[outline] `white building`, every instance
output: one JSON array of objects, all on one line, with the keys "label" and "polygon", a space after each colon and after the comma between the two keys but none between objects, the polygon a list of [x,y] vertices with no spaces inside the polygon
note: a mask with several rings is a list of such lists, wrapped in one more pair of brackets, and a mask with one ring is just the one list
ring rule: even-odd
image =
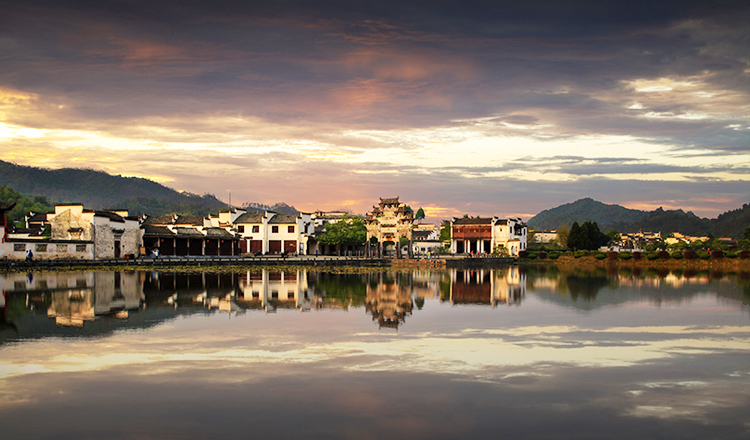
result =
[{"label": "white building", "polygon": [[267,211],[263,213],[245,213],[237,217],[234,221],[234,227],[240,239],[240,247],[241,253],[279,254],[283,252],[291,254],[308,254],[308,239],[315,228],[310,214],[302,213],[298,215],[280,214]]}]

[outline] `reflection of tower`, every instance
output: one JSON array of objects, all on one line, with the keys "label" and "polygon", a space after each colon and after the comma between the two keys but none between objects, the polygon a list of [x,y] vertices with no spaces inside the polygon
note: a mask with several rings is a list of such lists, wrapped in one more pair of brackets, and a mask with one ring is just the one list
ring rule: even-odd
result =
[{"label": "reflection of tower", "polygon": [[[411,297],[411,288],[408,275],[397,273],[385,276],[380,272],[377,284],[367,283],[366,304],[366,311],[372,315],[373,320],[377,320],[380,328],[398,328],[399,325],[405,322],[406,316],[412,314],[413,303]],[[400,285],[406,281],[406,286]]]},{"label": "reflection of tower", "polygon": [[525,296],[526,282],[525,274],[520,272],[517,267],[509,267],[504,269],[477,269],[469,270],[455,269],[451,271],[450,301],[452,305],[465,304],[490,305],[494,307],[499,303],[504,303],[510,305],[520,305]]},{"label": "reflection of tower", "polygon": [[260,272],[247,272],[240,281],[240,289],[243,303],[252,308],[261,308],[268,312],[274,312],[279,308],[294,308],[304,311],[310,311],[313,301],[313,296],[308,287],[307,271],[299,271],[270,272],[264,269]]}]

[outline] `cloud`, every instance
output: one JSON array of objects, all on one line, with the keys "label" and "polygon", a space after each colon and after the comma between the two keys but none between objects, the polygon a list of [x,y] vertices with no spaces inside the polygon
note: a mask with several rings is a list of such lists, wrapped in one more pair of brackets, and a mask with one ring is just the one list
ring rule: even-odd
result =
[{"label": "cloud", "polygon": [[[87,166],[125,174],[148,175],[190,191],[219,193],[251,182],[247,201],[284,201],[317,209],[312,203],[350,206],[364,211],[378,195],[415,193],[418,202],[450,212],[481,208],[479,215],[497,211],[507,184],[524,197],[509,196],[521,214],[598,193],[615,203],[651,184],[672,190],[639,192],[637,203],[684,203],[712,216],[746,201],[739,190],[746,182],[750,125],[750,51],[747,44],[750,7],[734,2],[671,2],[641,5],[542,2],[528,5],[505,2],[370,2],[365,5],[333,0],[310,4],[303,2],[216,2],[129,2],[125,4],[33,1],[9,5],[0,19],[0,89],[0,134],[6,138],[2,156],[28,165]],[[700,204],[723,182],[725,206]],[[303,181],[306,175],[317,179],[318,193]],[[678,197],[677,181],[688,191]],[[610,184],[621,192],[605,190]]]}]

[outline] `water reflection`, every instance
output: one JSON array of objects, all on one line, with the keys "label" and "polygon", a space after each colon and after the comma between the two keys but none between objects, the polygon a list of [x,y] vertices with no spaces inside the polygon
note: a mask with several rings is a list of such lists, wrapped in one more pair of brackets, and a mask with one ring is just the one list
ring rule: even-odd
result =
[{"label": "water reflection", "polygon": [[247,436],[249,428],[259,438],[359,438],[369,436],[403,439],[434,438],[497,438],[498,429],[519,438],[748,438],[746,415],[750,407],[748,297],[749,274],[676,271],[564,270],[540,267],[489,270],[386,272],[347,274],[307,271],[63,273],[16,274],[2,277],[4,323],[0,330],[0,420],[6,438],[91,438],[105,432],[112,438],[153,438],[168,432],[173,437],[204,438]]},{"label": "water reflection", "polygon": [[16,336],[35,337],[58,333],[47,322],[52,319],[56,327],[86,328],[93,335],[110,332],[121,327],[148,326],[180,315],[224,313],[234,316],[253,311],[273,313],[280,309],[308,312],[323,309],[345,310],[362,308],[381,329],[396,329],[405,324],[410,316],[423,309],[426,300],[434,299],[455,306],[521,306],[527,298],[527,291],[540,299],[584,310],[589,310],[643,298],[657,304],[683,301],[705,292],[710,285],[717,296],[746,305],[750,304],[750,275],[744,272],[726,274],[714,271],[643,269],[601,269],[564,271],[553,267],[536,266],[528,268],[509,267],[498,269],[396,272],[387,271],[361,274],[336,274],[298,269],[284,271],[206,272],[93,272],[8,274],[0,276],[3,339]]}]

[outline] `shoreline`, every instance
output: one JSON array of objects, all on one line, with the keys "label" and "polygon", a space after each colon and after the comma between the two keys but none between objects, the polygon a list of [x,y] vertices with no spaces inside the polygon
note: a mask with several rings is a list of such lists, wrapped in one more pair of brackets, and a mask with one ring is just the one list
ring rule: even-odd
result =
[{"label": "shoreline", "polygon": [[680,270],[711,270],[734,271],[750,271],[750,259],[728,258],[701,260],[702,259],[688,260],[659,259],[655,260],[642,259],[638,260],[623,260],[619,259],[613,260],[606,259],[598,260],[592,256],[586,256],[578,258],[567,256],[562,256],[554,260],[547,259],[539,260],[521,259],[518,264],[528,266],[543,265],[548,266],[552,265],[560,267],[573,268],[621,268],[646,269],[651,268]]}]

